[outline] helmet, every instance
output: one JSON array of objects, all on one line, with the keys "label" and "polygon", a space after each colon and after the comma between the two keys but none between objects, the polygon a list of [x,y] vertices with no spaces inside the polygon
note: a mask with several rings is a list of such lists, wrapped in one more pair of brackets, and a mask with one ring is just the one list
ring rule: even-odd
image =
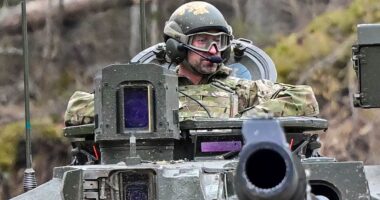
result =
[{"label": "helmet", "polygon": [[[166,43],[166,47],[167,55],[175,62],[179,63],[183,61],[186,56],[186,50],[181,44],[189,45],[193,36],[199,33],[206,33],[210,31],[217,32],[213,34],[221,37],[222,44],[215,44],[220,52],[221,50],[221,55],[224,60],[228,59],[230,52],[230,48],[231,40],[233,39],[231,26],[229,26],[221,12],[215,7],[208,3],[199,1],[195,1],[184,4],[175,10],[165,25],[164,32],[164,36]],[[210,46],[214,43],[210,42]]]}]

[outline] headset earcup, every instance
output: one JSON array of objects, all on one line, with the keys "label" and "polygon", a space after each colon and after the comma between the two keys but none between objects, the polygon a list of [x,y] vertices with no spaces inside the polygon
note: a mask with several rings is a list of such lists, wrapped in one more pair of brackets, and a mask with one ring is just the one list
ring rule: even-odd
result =
[{"label": "headset earcup", "polygon": [[185,59],[186,55],[186,50],[181,44],[181,43],[176,40],[172,38],[169,38],[166,42],[166,52],[167,56],[171,59],[171,61],[178,64],[182,62]]}]

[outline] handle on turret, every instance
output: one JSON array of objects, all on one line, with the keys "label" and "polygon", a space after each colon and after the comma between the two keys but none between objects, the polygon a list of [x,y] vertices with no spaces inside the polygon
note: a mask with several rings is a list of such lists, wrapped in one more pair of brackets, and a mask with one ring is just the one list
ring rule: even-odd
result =
[{"label": "handle on turret", "polygon": [[245,122],[243,126],[242,131],[245,143],[241,152],[235,178],[235,189],[239,199],[246,200],[250,199],[261,200],[298,200],[305,199],[306,195],[306,188],[307,184],[304,170],[298,158],[294,158],[288,147],[284,133],[278,121],[270,119],[254,119]]}]

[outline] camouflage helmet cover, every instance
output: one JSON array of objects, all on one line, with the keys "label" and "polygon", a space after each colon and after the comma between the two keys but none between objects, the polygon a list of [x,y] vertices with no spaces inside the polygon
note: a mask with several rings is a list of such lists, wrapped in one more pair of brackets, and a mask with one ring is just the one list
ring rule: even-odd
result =
[{"label": "camouflage helmet cover", "polygon": [[169,38],[173,38],[183,43],[186,43],[188,38],[185,36],[187,35],[199,32],[206,32],[212,30],[220,31],[232,36],[232,28],[229,26],[221,12],[215,7],[209,3],[198,1],[193,1],[185,4],[176,9],[166,23],[164,30],[165,40]]}]

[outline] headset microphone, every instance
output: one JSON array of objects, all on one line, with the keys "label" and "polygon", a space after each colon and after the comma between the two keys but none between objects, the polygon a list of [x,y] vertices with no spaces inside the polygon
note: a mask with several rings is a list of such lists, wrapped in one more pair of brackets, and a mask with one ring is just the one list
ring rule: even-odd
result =
[{"label": "headset microphone", "polygon": [[223,61],[223,59],[219,56],[212,56],[205,58],[212,63],[222,63]]},{"label": "headset microphone", "polygon": [[207,57],[203,55],[189,46],[185,44],[181,44],[181,46],[186,48],[186,49],[190,50],[198,55],[212,63],[222,63],[223,61],[223,59],[219,56],[213,56]]}]

